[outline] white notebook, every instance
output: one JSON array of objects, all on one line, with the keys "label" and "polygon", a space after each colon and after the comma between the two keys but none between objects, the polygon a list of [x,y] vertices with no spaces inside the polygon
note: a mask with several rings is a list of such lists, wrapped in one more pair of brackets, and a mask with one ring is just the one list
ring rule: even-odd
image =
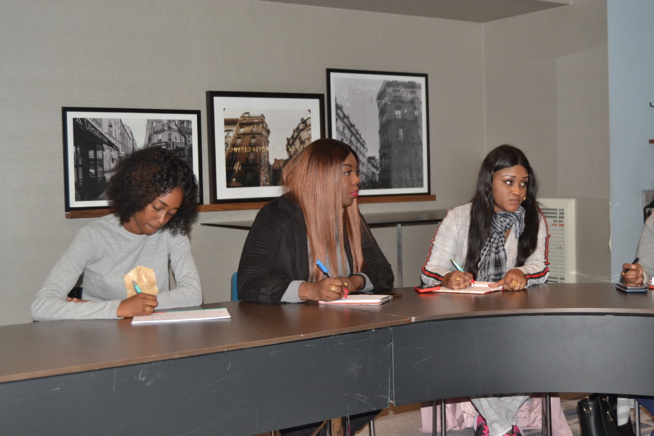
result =
[{"label": "white notebook", "polygon": [[132,324],[140,324],[163,323],[180,322],[203,321],[207,320],[226,319],[231,317],[226,308],[217,308],[215,309],[178,310],[174,311],[155,312],[148,316],[137,316],[133,317]]},{"label": "white notebook", "polygon": [[502,286],[490,287],[489,284],[493,282],[481,281],[475,281],[472,285],[466,288],[460,289],[451,289],[446,287],[442,287],[438,290],[433,291],[439,293],[450,293],[473,294],[485,294],[495,292],[502,290]]},{"label": "white notebook", "polygon": [[392,296],[388,295],[364,294],[354,294],[342,299],[330,301],[319,301],[319,304],[334,305],[379,305],[391,300],[392,300]]}]

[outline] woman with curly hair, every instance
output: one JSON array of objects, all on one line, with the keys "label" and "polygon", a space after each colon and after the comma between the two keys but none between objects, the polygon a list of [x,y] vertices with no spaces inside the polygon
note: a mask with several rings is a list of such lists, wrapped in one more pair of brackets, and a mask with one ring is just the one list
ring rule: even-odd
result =
[{"label": "woman with curly hair", "polygon": [[[108,185],[107,196],[114,214],[105,216],[81,228],[68,249],[51,271],[31,307],[32,318],[37,321],[64,319],[111,319],[151,314],[156,308],[165,309],[200,305],[202,301],[202,292],[198,273],[187,235],[197,214],[198,185],[191,168],[171,151],[158,147],[151,147],[134,152],[120,161]],[[82,294],[78,297],[67,295],[79,279],[83,275]],[[169,289],[169,265],[174,275],[177,289]]]}]

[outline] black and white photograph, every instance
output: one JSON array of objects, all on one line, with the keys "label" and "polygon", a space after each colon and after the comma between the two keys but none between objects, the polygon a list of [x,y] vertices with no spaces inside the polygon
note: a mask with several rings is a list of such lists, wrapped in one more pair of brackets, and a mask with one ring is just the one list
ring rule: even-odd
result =
[{"label": "black and white photograph", "polygon": [[[201,188],[201,176],[200,111],[180,110],[176,111],[162,110],[87,108],[64,108],[62,110],[63,126],[66,203],[66,211],[85,209],[95,209],[108,208],[108,202],[106,198],[106,186],[119,159],[139,149],[158,146],[172,150],[192,167]],[[199,202],[203,199],[200,192]]]},{"label": "black and white photograph", "polygon": [[644,190],[642,192],[643,214],[643,218],[645,222],[654,211],[654,190]]},{"label": "black and white photograph", "polygon": [[324,136],[323,118],[324,94],[295,94],[207,91],[207,99],[210,142],[211,202],[238,202],[268,199],[282,195],[281,176],[282,169],[287,160],[303,149],[311,142]]},{"label": "black and white photograph", "polygon": [[430,194],[427,74],[419,74],[327,69],[328,107],[329,131],[332,138],[349,144],[356,152],[360,161],[361,184],[360,196]]}]

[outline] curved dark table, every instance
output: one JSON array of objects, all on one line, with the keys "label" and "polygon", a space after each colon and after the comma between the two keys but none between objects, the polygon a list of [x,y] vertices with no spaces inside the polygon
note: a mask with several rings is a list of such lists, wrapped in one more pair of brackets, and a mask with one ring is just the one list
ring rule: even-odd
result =
[{"label": "curved dark table", "polygon": [[0,433],[10,435],[136,435],[246,435],[384,408],[390,403],[392,326],[408,322],[406,318],[308,304],[276,305],[236,302],[207,305],[227,308],[233,318],[227,320],[132,326],[131,320],[59,321],[0,326]]},{"label": "curved dark table", "polygon": [[263,305],[235,302],[219,303],[232,313],[232,320],[174,325],[131,326],[129,321],[68,321],[0,326],[0,428],[9,434],[37,434],[45,429],[52,434],[251,434],[384,407],[452,397],[527,392],[603,392],[630,395],[654,396],[654,381],[649,368],[654,357],[654,293],[623,295],[610,284],[556,284],[536,286],[524,292],[481,295],[418,294],[411,288],[393,290],[403,296],[381,306],[327,307],[312,305]]},{"label": "curved dark table", "polygon": [[654,396],[654,377],[651,372],[654,355],[654,293],[628,294],[616,291],[614,283],[600,284],[556,284],[536,286],[522,292],[501,292],[479,296],[440,294],[418,294],[410,288],[401,290],[403,297],[381,307],[363,309],[385,314],[410,317],[411,324],[393,327],[394,394],[392,400],[396,404],[405,404],[433,399],[480,395],[531,392],[603,392],[629,395]]}]

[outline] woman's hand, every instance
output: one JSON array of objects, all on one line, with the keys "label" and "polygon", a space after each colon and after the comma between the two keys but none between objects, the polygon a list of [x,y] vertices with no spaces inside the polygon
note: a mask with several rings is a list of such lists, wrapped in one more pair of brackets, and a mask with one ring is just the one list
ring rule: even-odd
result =
[{"label": "woman's hand", "polygon": [[644,274],[642,266],[638,263],[632,264],[626,262],[623,266],[623,270],[621,276],[621,282],[629,286],[639,286],[643,285],[644,279]]},{"label": "woman's hand", "polygon": [[342,282],[342,286],[346,294],[352,293],[364,288],[365,284],[365,279],[361,276],[356,274],[348,277],[336,277],[336,279]]},{"label": "woman's hand", "polygon": [[452,289],[463,289],[471,286],[472,282],[474,278],[472,274],[468,272],[452,271],[444,276],[444,277],[440,285]]},{"label": "woman's hand", "polygon": [[157,297],[154,295],[144,293],[140,293],[122,301],[117,310],[117,317],[147,316],[152,314],[158,305]]},{"label": "woman's hand", "polygon": [[495,283],[490,284],[491,287],[502,286],[504,291],[520,291],[525,289],[527,284],[527,280],[522,270],[516,268],[508,271],[504,278],[499,281]]},{"label": "woman's hand", "polygon": [[343,285],[344,281],[339,278],[326,278],[317,282],[305,282],[301,284],[298,291],[298,295],[301,300],[310,301],[331,301],[339,299],[343,297],[344,293]]}]

